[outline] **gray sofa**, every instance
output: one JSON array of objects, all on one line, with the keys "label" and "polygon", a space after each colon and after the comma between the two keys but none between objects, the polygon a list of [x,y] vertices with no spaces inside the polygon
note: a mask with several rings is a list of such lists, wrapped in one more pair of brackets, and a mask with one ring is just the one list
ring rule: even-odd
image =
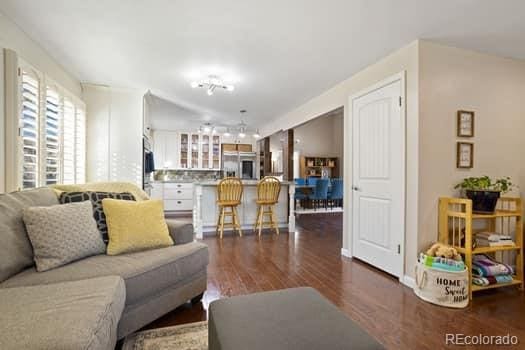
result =
[{"label": "gray sofa", "polygon": [[58,204],[56,193],[48,187],[0,195],[0,290],[0,314],[4,320],[0,324],[0,349],[113,349],[117,339],[122,338],[190,300],[197,302],[206,288],[206,271],[208,263],[208,251],[206,245],[193,240],[193,229],[191,224],[168,220],[168,226],[175,243],[172,247],[115,256],[100,255],[89,257],[49,271],[37,272],[33,262],[32,248],[22,220],[22,210],[29,206],[46,206]]}]

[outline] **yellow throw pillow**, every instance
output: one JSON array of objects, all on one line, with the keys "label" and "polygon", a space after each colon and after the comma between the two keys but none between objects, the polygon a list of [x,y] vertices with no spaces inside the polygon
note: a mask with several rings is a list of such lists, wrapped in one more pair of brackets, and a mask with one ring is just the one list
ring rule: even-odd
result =
[{"label": "yellow throw pillow", "polygon": [[107,248],[107,255],[115,255],[142,250],[158,248],[170,246],[174,244],[169,232],[164,216],[163,205],[162,200],[131,201],[111,199],[103,199],[102,204],[105,215],[108,228],[109,242]]}]

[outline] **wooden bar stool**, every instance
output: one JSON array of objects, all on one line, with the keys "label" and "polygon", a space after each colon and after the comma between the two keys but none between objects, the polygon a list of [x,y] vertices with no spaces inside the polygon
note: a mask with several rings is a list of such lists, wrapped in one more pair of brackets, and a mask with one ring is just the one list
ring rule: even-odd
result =
[{"label": "wooden bar stool", "polygon": [[[257,197],[256,201],[257,207],[257,213],[256,222],[254,226],[254,231],[258,230],[259,237],[264,226],[265,225],[269,225],[269,227],[275,229],[276,233],[279,234],[278,222],[277,222],[274,211],[274,207],[278,202],[281,186],[280,181],[274,177],[264,177],[257,185]],[[264,221],[264,217],[265,215],[269,217],[269,221]]]},{"label": "wooden bar stool", "polygon": [[[221,180],[217,186],[217,203],[219,207],[219,215],[217,223],[216,232],[218,231],[221,239],[223,238],[224,227],[231,227],[237,230],[240,236],[242,236],[242,232],[236,206],[240,205],[243,192],[243,185],[240,179],[238,178],[229,177]],[[225,224],[225,217],[227,216],[231,217],[231,222]],[[225,209],[229,207],[229,211]]]}]

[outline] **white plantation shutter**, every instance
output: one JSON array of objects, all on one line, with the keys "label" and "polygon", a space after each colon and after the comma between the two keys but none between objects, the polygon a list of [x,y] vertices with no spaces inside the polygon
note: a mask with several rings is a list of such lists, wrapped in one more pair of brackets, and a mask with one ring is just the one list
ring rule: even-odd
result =
[{"label": "white plantation shutter", "polygon": [[66,91],[53,83],[43,75],[30,68],[21,68],[19,72],[20,80],[20,129],[19,133],[20,147],[20,188],[27,189],[61,183],[70,184],[86,182],[86,117],[84,104]]},{"label": "white plantation shutter", "polygon": [[63,167],[62,182],[65,184],[74,184],[76,179],[75,176],[75,165],[76,159],[75,154],[76,142],[75,138],[76,130],[76,122],[75,107],[71,100],[67,99],[64,99],[63,114]]},{"label": "white plantation shutter", "polygon": [[21,104],[20,123],[21,159],[22,172],[21,187],[25,189],[38,187],[39,183],[39,161],[40,153],[39,140],[40,118],[40,82],[37,76],[28,70],[21,70]]},{"label": "white plantation shutter", "polygon": [[61,148],[62,144],[61,131],[61,99],[58,93],[55,89],[49,87],[46,89],[45,110],[45,120],[43,128],[43,132],[44,168],[43,172],[44,176],[44,181],[43,185],[50,185],[60,183],[61,167]]}]

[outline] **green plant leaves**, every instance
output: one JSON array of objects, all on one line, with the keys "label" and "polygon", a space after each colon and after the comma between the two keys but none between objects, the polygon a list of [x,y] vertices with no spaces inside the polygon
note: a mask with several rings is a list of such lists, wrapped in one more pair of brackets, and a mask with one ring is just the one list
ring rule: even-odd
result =
[{"label": "green plant leaves", "polygon": [[515,186],[511,181],[510,177],[505,177],[496,179],[492,179],[487,175],[479,177],[470,177],[463,179],[463,181],[459,183],[454,186],[455,189],[467,190],[490,191],[498,191],[502,193],[506,193],[512,190]]}]

